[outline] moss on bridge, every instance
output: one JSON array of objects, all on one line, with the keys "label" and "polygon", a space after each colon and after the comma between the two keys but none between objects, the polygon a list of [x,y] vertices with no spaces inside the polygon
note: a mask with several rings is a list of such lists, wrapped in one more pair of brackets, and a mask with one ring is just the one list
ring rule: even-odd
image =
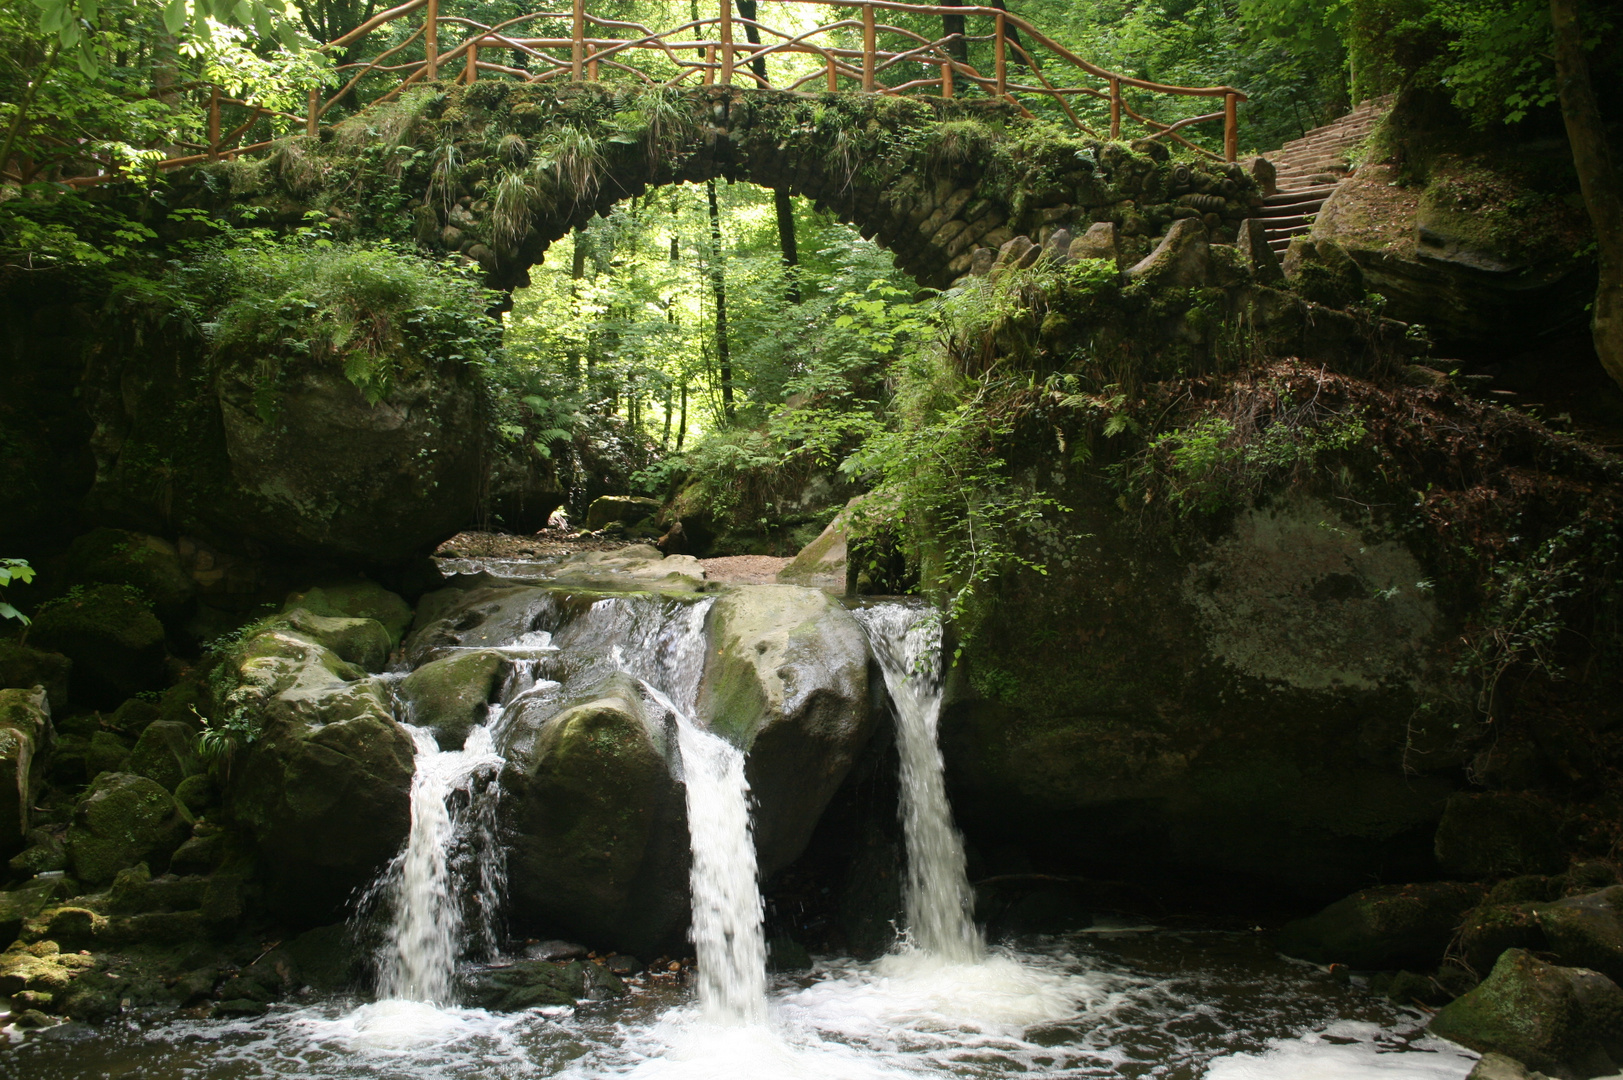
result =
[{"label": "moss on bridge", "polygon": [[1203,216],[1216,235],[1232,231],[1251,211],[1254,188],[1241,167],[1203,160],[1175,160],[1160,144],[1103,142],[987,102],[725,88],[617,91],[595,84],[554,86],[494,82],[429,87],[310,137],[291,138],[261,158],[203,166],[179,180],[183,204],[290,227],[317,210],[339,235],[394,237],[475,259],[497,287],[519,286],[550,244],[619,201],[663,184],[721,179],[746,181],[804,196],[892,250],[900,266],[928,285],[944,285],[968,270],[973,250],[1067,226],[1114,221],[1130,253],[1141,252],[1178,217]]}]

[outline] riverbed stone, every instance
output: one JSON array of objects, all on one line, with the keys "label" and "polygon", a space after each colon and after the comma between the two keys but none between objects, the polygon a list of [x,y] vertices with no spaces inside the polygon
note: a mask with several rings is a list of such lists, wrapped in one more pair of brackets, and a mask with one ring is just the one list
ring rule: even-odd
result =
[{"label": "riverbed stone", "polygon": [[1623,1058],[1623,990],[1602,974],[1582,968],[1560,967],[1540,960],[1522,949],[1506,950],[1482,984],[1435,1013],[1429,1026],[1433,1033],[1481,1052],[1499,1052],[1553,1076],[1582,1079],[1614,1074]]},{"label": "riverbed stone", "polygon": [[442,749],[460,749],[471,729],[485,721],[491,703],[499,691],[506,658],[496,650],[478,650],[456,653],[427,663],[411,672],[398,686],[397,693],[406,708],[406,721],[413,725],[432,729]]},{"label": "riverbed stone", "polygon": [[143,861],[163,866],[185,838],[190,826],[170,792],[149,778],[126,773],[104,773],[96,778],[76,806],[66,841],[74,876],[85,885],[109,884],[118,871]]},{"label": "riverbed stone", "polygon": [[1466,911],[1481,901],[1485,891],[1481,886],[1449,882],[1370,887],[1334,903],[1315,915],[1287,924],[1281,931],[1276,945],[1285,954],[1323,964],[1337,963],[1363,969],[1418,968],[1434,966],[1441,957]]},{"label": "riverbed stone", "polygon": [[707,634],[711,646],[697,700],[697,716],[709,728],[746,752],[746,772],[755,802],[754,835],[762,876],[768,876],[795,860],[805,848],[823,810],[871,736],[876,714],[870,704],[868,642],[858,622],[838,601],[818,589],[767,585],[739,587],[722,594],[710,612]]},{"label": "riverbed stone", "polygon": [[628,675],[616,674],[574,696],[560,711],[549,707],[537,723],[522,712],[513,720],[515,733],[502,774],[501,822],[511,841],[508,855],[509,915],[516,927],[541,934],[565,932],[594,944],[648,956],[679,945],[688,922],[687,877],[689,862],[685,793],[668,764],[673,735],[649,722],[639,686]]},{"label": "riverbed stone", "polygon": [[139,692],[156,689],[164,685],[165,630],[140,593],[123,585],[101,585],[85,588],[43,608],[37,615],[29,638],[39,647],[66,655],[74,664],[74,698],[86,705],[110,709]]}]

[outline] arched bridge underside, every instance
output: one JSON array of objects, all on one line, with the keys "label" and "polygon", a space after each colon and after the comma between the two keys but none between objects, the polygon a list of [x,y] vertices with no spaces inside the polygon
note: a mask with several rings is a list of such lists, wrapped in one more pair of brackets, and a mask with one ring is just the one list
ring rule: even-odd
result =
[{"label": "arched bridge underside", "polygon": [[722,179],[750,182],[802,196],[879,242],[921,283],[942,287],[969,270],[973,252],[1024,234],[1040,240],[1055,229],[1112,220],[1125,246],[1145,248],[1177,218],[1200,216],[1217,239],[1254,212],[1255,187],[1241,166],[1203,159],[1173,160],[1160,142],[1105,142],[1019,116],[1003,105],[950,100],[718,87],[614,91],[598,84],[532,85],[496,81],[430,86],[315,135],[286,140],[265,157],[203,165],[180,181],[182,201],[230,217],[248,212],[272,223],[301,224],[318,210],[338,234],[391,235],[479,262],[494,288],[520,287],[551,244],[615,203],[664,184]]}]

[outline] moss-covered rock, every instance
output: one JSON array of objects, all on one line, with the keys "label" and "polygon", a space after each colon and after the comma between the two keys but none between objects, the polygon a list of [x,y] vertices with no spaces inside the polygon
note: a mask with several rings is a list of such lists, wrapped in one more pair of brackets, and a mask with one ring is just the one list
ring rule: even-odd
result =
[{"label": "moss-covered rock", "polygon": [[20,644],[13,640],[0,640],[0,688],[27,689],[36,686],[44,686],[52,709],[61,714],[69,704],[69,686],[72,661],[64,655],[45,651]]},{"label": "moss-covered rock", "polygon": [[611,523],[618,522],[629,526],[658,514],[661,506],[658,500],[632,496],[605,495],[593,501],[587,512],[585,528],[591,531],[601,530]]},{"label": "moss-covered rock", "polygon": [[176,792],[184,779],[199,772],[203,766],[196,754],[196,726],[160,720],[146,726],[131,752],[127,766],[129,772],[150,778],[172,792]]},{"label": "moss-covered rock", "polygon": [[1613,1074],[1623,1058],[1623,990],[1603,975],[1586,969],[1561,967],[1543,962],[1521,949],[1510,949],[1499,959],[1489,977],[1478,987],[1443,1008],[1431,1019],[1431,1032],[1481,1052],[1499,1052],[1554,1076],[1584,1078]]},{"label": "moss-covered rock", "polygon": [[1555,821],[1548,808],[1527,796],[1504,793],[1458,793],[1451,798],[1438,825],[1434,846],[1440,867],[1464,877],[1558,873],[1565,865]]},{"label": "moss-covered rock", "polygon": [[[104,715],[101,720],[102,727],[129,738],[138,739],[147,726],[164,715],[164,711],[155,703],[141,698],[132,698],[125,701],[109,715]],[[196,718],[192,717],[192,722],[196,723]]]},{"label": "moss-covered rock", "polygon": [[41,756],[49,750],[54,737],[49,701],[44,688],[0,690],[0,858],[9,858],[20,851],[32,826],[32,810],[43,773]]},{"label": "moss-covered rock", "polygon": [[391,648],[398,644],[412,621],[412,607],[400,596],[367,579],[328,581],[304,592],[290,595],[283,610],[290,612],[300,607],[314,615],[335,618],[376,620],[387,631]]},{"label": "moss-covered rock", "polygon": [[196,593],[196,585],[186,571],[174,545],[159,537],[113,528],[98,528],[75,539],[68,552],[67,564],[70,580],[82,584],[109,584],[133,587],[143,594],[166,619],[180,617]]},{"label": "moss-covered rock", "polygon": [[868,741],[874,720],[869,698],[867,641],[857,621],[839,603],[820,590],[785,586],[746,586],[723,593],[710,612],[707,634],[711,646],[697,700],[697,715],[706,726],[746,752],[746,772],[755,801],[754,836],[762,875],[771,875],[801,855],[825,806]]},{"label": "moss-covered rock", "polygon": [[164,681],[164,628],[140,594],[122,585],[100,585],[82,589],[44,607],[37,615],[30,639],[38,646],[67,656],[74,664],[74,697],[83,704],[111,709],[138,692],[160,688]]},{"label": "moss-covered rock", "polygon": [[90,780],[104,773],[121,773],[125,771],[133,745],[128,738],[112,731],[98,730],[90,735],[83,753],[85,779]]},{"label": "moss-covered rock", "polygon": [[581,961],[558,963],[542,960],[525,960],[473,970],[463,978],[463,997],[468,1004],[495,1011],[512,1012],[547,1005],[574,1005],[578,1000],[588,998],[598,999],[622,996],[625,991],[619,979],[600,965]]},{"label": "moss-covered rock", "polygon": [[406,706],[406,719],[411,724],[432,729],[442,749],[460,749],[470,729],[485,721],[489,705],[500,689],[500,678],[505,665],[504,655],[491,649],[454,654],[421,666],[401,681],[396,692]]},{"label": "moss-covered rock", "polygon": [[1485,891],[1479,886],[1440,882],[1369,888],[1334,903],[1312,917],[1289,923],[1280,933],[1277,944],[1283,953],[1323,964],[1338,963],[1356,968],[1373,969],[1434,966],[1441,958],[1464,913],[1480,901]]},{"label": "moss-covered rock", "polygon": [[646,956],[677,944],[688,922],[687,878],[689,859],[684,791],[668,768],[665,733],[646,722],[640,689],[628,675],[613,675],[537,726],[528,725],[522,713],[515,721],[516,734],[501,779],[504,795],[499,808],[505,833],[513,839],[508,856],[509,913],[518,928],[567,933]]},{"label": "moss-covered rock", "polygon": [[73,821],[67,833],[67,847],[75,878],[90,886],[110,883],[118,871],[141,862],[163,866],[188,833],[189,825],[170,792],[149,778],[125,773],[101,773],[75,807]]},{"label": "moss-covered rock", "polygon": [[368,671],[380,671],[385,665],[391,650],[398,641],[382,623],[373,618],[346,618],[317,615],[302,606],[285,612],[278,621],[297,634],[317,642],[344,660]]},{"label": "moss-covered rock", "polygon": [[1564,964],[1596,970],[1623,985],[1623,885],[1616,885],[1595,893],[1565,898],[1537,908],[1537,918],[1550,948]]}]

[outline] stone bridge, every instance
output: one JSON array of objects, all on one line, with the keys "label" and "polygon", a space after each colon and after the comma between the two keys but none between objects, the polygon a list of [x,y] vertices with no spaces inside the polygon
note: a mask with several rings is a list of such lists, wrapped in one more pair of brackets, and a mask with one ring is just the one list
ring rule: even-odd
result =
[{"label": "stone bridge", "polygon": [[731,87],[614,89],[595,84],[538,85],[490,80],[467,85],[429,86],[312,136],[287,139],[263,157],[201,165],[179,182],[189,202],[229,216],[254,206],[261,219],[291,225],[320,210],[337,234],[387,234],[477,261],[494,288],[522,287],[551,244],[617,203],[659,185],[717,179],[744,181],[805,197],[892,251],[898,265],[926,285],[943,287],[970,269],[973,252],[1024,235],[1040,241],[1062,226],[1080,232],[1093,222],[1115,222],[1125,258],[1144,254],[1177,218],[1202,217],[1214,240],[1232,240],[1241,221],[1255,212],[1255,186],[1241,165],[1196,158],[1174,160],[1162,143],[1146,138],[1130,144],[1094,139],[986,102]]}]

